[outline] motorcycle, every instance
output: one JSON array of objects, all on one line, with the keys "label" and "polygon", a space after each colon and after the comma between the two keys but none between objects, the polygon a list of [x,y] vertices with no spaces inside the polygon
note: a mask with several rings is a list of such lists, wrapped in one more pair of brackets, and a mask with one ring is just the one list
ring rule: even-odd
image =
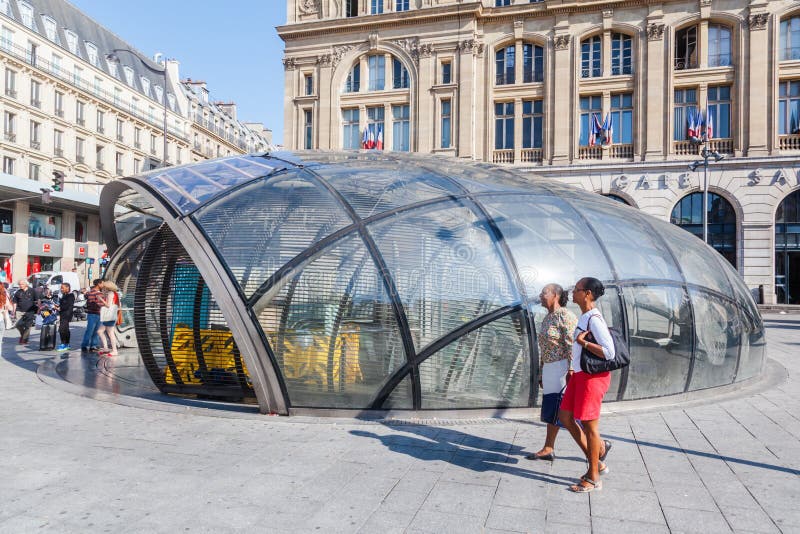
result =
[{"label": "motorcycle", "polygon": [[87,300],[84,294],[79,291],[72,291],[75,295],[75,300],[73,306],[73,319],[79,321],[86,320],[87,316],[86,308],[87,304]]}]

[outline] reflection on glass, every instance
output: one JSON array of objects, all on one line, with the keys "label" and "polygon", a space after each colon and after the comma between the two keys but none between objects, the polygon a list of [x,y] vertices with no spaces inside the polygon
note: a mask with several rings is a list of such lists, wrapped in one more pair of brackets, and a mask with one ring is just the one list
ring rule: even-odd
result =
[{"label": "reflection on glass", "polygon": [[692,353],[693,334],[691,310],[688,296],[681,287],[653,286],[626,287],[625,291],[630,349],[635,356],[629,368],[628,383],[625,393],[625,399],[633,399],[680,393],[684,391]]},{"label": "reflection on glass", "polygon": [[388,376],[407,361],[392,307],[381,278],[359,237],[349,237],[324,252],[294,277],[284,279],[279,292],[259,314],[259,321],[270,342],[287,387],[293,406],[318,407],[367,408]]},{"label": "reflection on glass", "polygon": [[482,197],[481,202],[500,230],[512,253],[529,298],[537,296],[545,284],[556,283],[567,289],[572,286],[581,278],[589,275],[605,281],[613,279],[608,263],[600,248],[596,244],[587,226],[563,200],[549,196],[530,197],[520,196],[512,198],[501,196],[497,197]]},{"label": "reflection on glass", "polygon": [[690,289],[690,295],[694,309],[696,342],[695,361],[689,389],[694,390],[731,383],[735,374],[743,325],[735,307],[732,302],[706,292]]},{"label": "reflection on glass", "polygon": [[331,199],[329,194],[310,181],[303,171],[289,171],[243,187],[205,206],[193,215],[216,247],[248,297],[252,295],[279,268],[323,238],[352,223],[346,212]]},{"label": "reflection on glass", "polygon": [[643,225],[636,214],[631,212],[629,216],[623,219],[616,208],[605,203],[592,203],[576,200],[573,204],[586,218],[606,247],[620,278],[639,279],[659,279],[683,282],[674,260],[653,237],[649,228]]},{"label": "reflection on glass", "polygon": [[462,325],[505,305],[512,305],[518,301],[501,261],[494,241],[484,221],[476,217],[473,212],[455,202],[446,202],[429,208],[403,213],[384,221],[379,221],[368,226],[383,257],[405,310],[417,350]]},{"label": "reflection on glass", "polygon": [[453,341],[420,364],[420,375],[422,390],[422,409],[434,409],[482,407],[526,406],[528,402],[530,375],[528,352],[524,322],[521,314],[512,314],[497,320]]}]

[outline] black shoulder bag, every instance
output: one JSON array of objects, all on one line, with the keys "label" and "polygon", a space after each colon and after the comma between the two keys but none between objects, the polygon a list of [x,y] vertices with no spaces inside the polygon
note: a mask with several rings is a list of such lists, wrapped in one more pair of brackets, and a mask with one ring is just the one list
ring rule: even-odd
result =
[{"label": "black shoulder bag", "polygon": [[[585,347],[582,348],[580,365],[582,371],[591,374],[596,374],[608,371],[612,371],[620,369],[629,365],[630,359],[628,346],[621,330],[615,327],[608,327],[613,342],[615,353],[615,357],[610,360],[597,356],[592,353]],[[596,343],[596,340],[591,331],[590,324],[592,316],[590,316],[587,323],[587,336],[584,338],[589,342]]]}]

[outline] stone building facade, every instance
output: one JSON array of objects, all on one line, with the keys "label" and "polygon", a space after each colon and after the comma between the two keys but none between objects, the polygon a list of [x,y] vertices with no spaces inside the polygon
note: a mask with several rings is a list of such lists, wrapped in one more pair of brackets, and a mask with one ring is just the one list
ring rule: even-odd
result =
[{"label": "stone building facade", "polygon": [[[613,197],[699,234],[704,167],[687,168],[697,159],[701,147],[688,140],[689,117],[700,114],[706,124],[710,115],[713,131],[707,147],[726,158],[708,165],[710,242],[735,265],[750,288],[766,302],[800,303],[800,92],[800,4],[785,0],[545,1],[511,0],[288,0],[286,25],[277,28],[285,43],[285,144],[290,148],[361,148],[364,140],[381,137],[384,150],[409,150],[492,162],[547,176]],[[609,143],[598,143],[597,127],[612,125]]]},{"label": "stone building facade", "polygon": [[[175,165],[218,156],[265,150],[270,144],[270,132],[262,126],[254,128],[236,119],[235,104],[219,105],[208,99],[208,91],[203,84],[204,96],[198,96],[194,83],[181,80],[177,60],[152,60],[64,0],[0,0],[0,69],[4,81],[0,94],[0,113],[3,117],[3,134],[0,145],[0,268],[10,261],[13,281],[35,270],[78,270],[87,277],[86,259],[99,259],[103,252],[97,209],[99,189],[108,181],[166,164]],[[62,172],[67,182],[64,193],[52,193],[52,203],[43,204],[39,188],[52,186],[52,171]],[[167,105],[167,146],[164,154],[164,101]]]}]

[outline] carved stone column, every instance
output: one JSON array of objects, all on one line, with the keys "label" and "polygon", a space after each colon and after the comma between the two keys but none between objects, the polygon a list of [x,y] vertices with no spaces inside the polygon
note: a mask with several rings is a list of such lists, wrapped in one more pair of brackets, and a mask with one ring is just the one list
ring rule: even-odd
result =
[{"label": "carved stone column", "polygon": [[552,112],[553,136],[552,140],[553,152],[551,163],[555,165],[564,165],[570,162],[573,139],[571,132],[573,125],[569,118],[574,116],[575,110],[573,99],[573,74],[572,51],[570,45],[571,37],[568,33],[554,35],[554,46],[553,107]]},{"label": "carved stone column", "polygon": [[768,12],[754,12],[751,5],[751,12],[747,21],[747,27],[745,31],[749,31],[749,93],[746,104],[747,109],[744,115],[749,122],[749,127],[745,130],[750,133],[747,142],[747,156],[763,156],[769,154],[770,150],[769,140],[771,136],[770,107],[770,78],[769,61],[764,60],[769,55],[769,33],[766,29],[768,24]]},{"label": "carved stone column", "polygon": [[667,81],[664,69],[671,69],[668,59],[669,55],[665,49],[664,39],[665,25],[659,21],[648,23],[647,32],[646,91],[646,121],[647,129],[645,133],[646,141],[644,159],[649,160],[663,159],[665,154],[665,133],[667,126],[664,119],[665,115],[665,89]]},{"label": "carved stone column", "polygon": [[473,125],[479,121],[476,115],[478,108],[476,100],[475,73],[478,63],[484,52],[484,44],[477,39],[473,38],[460,42],[459,75],[458,110],[455,110],[458,123],[454,131],[453,146],[457,148],[457,157],[471,157],[475,155],[475,133]]}]

